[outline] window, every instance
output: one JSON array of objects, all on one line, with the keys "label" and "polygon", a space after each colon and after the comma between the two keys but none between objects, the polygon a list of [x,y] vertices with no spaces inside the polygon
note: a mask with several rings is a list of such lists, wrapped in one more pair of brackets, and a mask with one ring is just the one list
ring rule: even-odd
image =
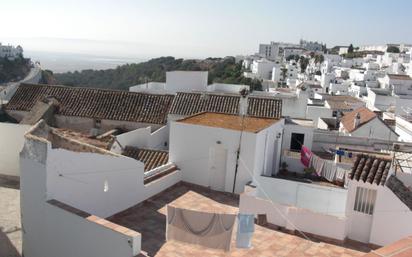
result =
[{"label": "window", "polygon": [[293,151],[300,151],[302,146],[304,143],[304,134],[298,133],[292,133],[291,138],[290,150]]},{"label": "window", "polygon": [[377,190],[369,189],[361,187],[357,187],[356,192],[356,194],[354,206],[354,211],[355,211],[367,214],[372,215],[373,213],[376,197]]}]

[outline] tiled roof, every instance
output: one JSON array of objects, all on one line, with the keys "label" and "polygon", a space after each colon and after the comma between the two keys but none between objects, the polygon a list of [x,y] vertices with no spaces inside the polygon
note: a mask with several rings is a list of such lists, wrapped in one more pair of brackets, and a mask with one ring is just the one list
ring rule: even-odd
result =
[{"label": "tiled roof", "polygon": [[275,118],[277,119],[281,117],[282,113],[282,101],[278,99],[269,98],[265,98],[249,97],[248,100],[248,108],[247,115],[256,117],[265,118]]},{"label": "tiled roof", "polygon": [[335,95],[325,94],[321,94],[324,99],[329,101],[342,102],[355,103],[359,103],[363,101],[361,99],[352,96],[344,95]]},{"label": "tiled roof", "polygon": [[122,91],[87,88],[43,85],[21,84],[7,105],[6,110],[30,111],[36,103],[38,101],[51,96],[57,99],[59,103],[57,114],[68,116],[88,117],[98,119],[117,120],[158,124],[165,124],[167,121],[167,115],[174,97],[173,95],[160,95]]},{"label": "tiled roof", "polygon": [[399,80],[412,80],[412,78],[411,77],[407,75],[395,74],[388,74],[388,76],[390,79]]},{"label": "tiled roof", "polygon": [[349,178],[353,180],[366,182],[372,184],[380,185],[384,185],[389,173],[389,171],[391,164],[391,160],[388,158],[377,157],[375,156],[361,154],[357,156],[350,174],[349,173]]},{"label": "tiled roof", "polygon": [[197,113],[206,111],[211,112],[215,112],[231,114],[237,114],[239,111],[239,100],[240,96],[231,95],[203,93],[188,93],[178,92],[173,102],[170,112],[172,114],[185,115],[192,115]]},{"label": "tiled roof", "polygon": [[169,155],[167,151],[156,150],[146,149],[141,149],[134,147],[127,146],[122,154],[140,161],[144,163],[144,169],[145,171],[149,171],[157,167],[167,164]]},{"label": "tiled roof", "polygon": [[412,236],[408,236],[395,242],[370,252],[369,253],[364,255],[363,257],[405,257],[412,256]]},{"label": "tiled roof", "polygon": [[[341,118],[341,122],[343,126],[347,132],[352,132],[361,126],[367,123],[373,119],[377,117],[377,115],[372,111],[365,107],[361,107],[351,112],[347,113]],[[354,127],[354,122],[358,114],[360,115],[360,122],[358,127]]]},{"label": "tiled roof", "polygon": [[180,123],[192,124],[197,125],[228,129],[235,130],[241,130],[249,132],[256,133],[270,126],[278,121],[278,119],[251,117],[246,116],[242,118],[242,117],[238,115],[234,115],[218,113],[207,112],[203,112],[185,118],[178,121]]},{"label": "tiled roof", "polygon": [[403,182],[398,179],[395,175],[391,175],[388,180],[387,179],[386,185],[412,212],[412,189],[405,186]]},{"label": "tiled roof", "polygon": [[[230,114],[239,114],[239,103],[240,97],[239,95],[227,94],[201,93],[202,92],[194,93],[178,92],[172,105],[170,112],[172,114],[182,115],[187,116],[202,112],[212,112]],[[252,116],[266,118],[281,118],[282,104],[280,99],[257,97],[248,97],[248,108],[247,115]]]}]

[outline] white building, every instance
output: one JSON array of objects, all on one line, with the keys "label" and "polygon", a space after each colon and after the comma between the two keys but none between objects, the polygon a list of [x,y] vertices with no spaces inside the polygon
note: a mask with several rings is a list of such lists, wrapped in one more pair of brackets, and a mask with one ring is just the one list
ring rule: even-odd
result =
[{"label": "white building", "polygon": [[263,57],[269,60],[275,60],[278,58],[279,54],[279,44],[275,42],[271,42],[270,44],[260,44],[259,46],[259,50],[258,54]]},{"label": "white building", "polygon": [[19,56],[23,54],[23,48],[19,45],[16,47],[9,45],[2,45],[0,42],[0,58],[7,58],[11,60],[12,60]]},{"label": "white building", "polygon": [[251,69],[252,73],[256,78],[263,79],[267,80],[272,78],[272,71],[276,64],[277,63],[264,59],[260,59],[262,60],[256,60],[252,62]]},{"label": "white building", "polygon": [[371,138],[386,139],[389,141],[397,141],[399,136],[396,132],[381,119],[376,114],[365,107],[362,107],[351,112],[344,114],[340,121],[340,131],[347,135],[356,137]]},{"label": "white building", "polygon": [[144,92],[158,94],[173,94],[180,91],[186,92],[189,91],[203,91],[207,89],[208,81],[208,71],[171,71],[166,73],[166,83],[160,82],[149,82],[142,84],[130,87],[129,90],[131,92]]},{"label": "white building", "polygon": [[283,120],[255,118],[215,113],[201,113],[172,123],[170,133],[170,161],[178,165],[182,173],[182,179],[188,182],[208,187],[215,190],[239,193],[244,191],[244,186],[257,175],[265,174],[269,176],[279,167],[281,139]]}]

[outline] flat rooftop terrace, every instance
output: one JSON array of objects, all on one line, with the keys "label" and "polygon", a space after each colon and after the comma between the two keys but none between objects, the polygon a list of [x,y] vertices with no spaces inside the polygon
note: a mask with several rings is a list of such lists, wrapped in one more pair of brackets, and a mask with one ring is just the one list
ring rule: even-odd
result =
[{"label": "flat rooftop terrace", "polygon": [[238,249],[235,245],[237,227],[234,228],[230,252],[225,252],[200,246],[174,241],[165,242],[166,222],[166,204],[172,204],[178,207],[184,207],[188,209],[208,211],[209,212],[216,211],[228,213],[237,213],[239,201],[238,197],[234,195],[210,190],[210,189],[190,184],[184,182],[180,182],[174,186],[151,198],[146,201],[108,218],[108,220],[136,231],[142,233],[142,254],[139,256],[162,256],[166,257],[187,256],[287,256],[333,256],[338,257],[363,256],[370,248],[353,243],[346,243],[343,245],[339,245],[317,240],[313,238],[310,240],[294,235],[267,227],[256,225],[251,249]]},{"label": "flat rooftop terrace", "polygon": [[262,130],[279,121],[279,119],[266,118],[262,118],[247,116],[242,117],[238,115],[225,114],[219,113],[208,112],[204,112],[179,120],[178,122],[182,123],[207,126],[235,130],[243,130],[249,132],[256,133]]}]

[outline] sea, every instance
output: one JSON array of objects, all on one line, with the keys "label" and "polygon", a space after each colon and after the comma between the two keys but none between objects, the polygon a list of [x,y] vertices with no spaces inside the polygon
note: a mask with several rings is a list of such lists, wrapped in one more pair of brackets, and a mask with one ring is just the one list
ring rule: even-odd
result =
[{"label": "sea", "polygon": [[142,62],[148,60],[146,59],[129,57],[107,56],[102,56],[85,54],[71,53],[55,52],[33,51],[25,51],[23,55],[27,58],[31,58],[32,62],[39,62],[43,70],[50,70],[54,73],[58,73],[71,72],[85,70],[90,69],[95,70],[99,70],[112,69],[118,66],[123,65],[129,63],[137,63]]}]

